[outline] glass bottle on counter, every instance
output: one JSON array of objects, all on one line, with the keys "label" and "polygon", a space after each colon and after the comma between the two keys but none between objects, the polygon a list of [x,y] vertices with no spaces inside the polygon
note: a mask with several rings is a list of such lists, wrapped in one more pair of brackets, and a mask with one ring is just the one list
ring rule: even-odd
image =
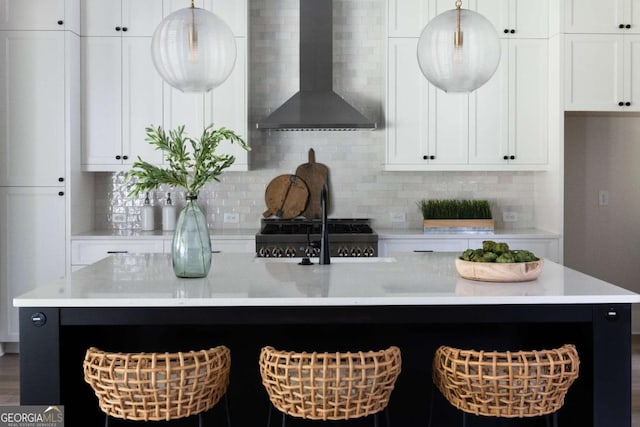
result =
[{"label": "glass bottle on counter", "polygon": [[142,231],[151,231],[155,229],[154,209],[150,202],[149,193],[147,192],[145,197],[144,204],[141,208],[140,216],[141,222],[141,227]]},{"label": "glass bottle on counter", "polygon": [[162,209],[162,231],[174,231],[175,229],[176,219],[175,206],[173,205],[170,193],[167,193],[167,197],[166,202]]}]

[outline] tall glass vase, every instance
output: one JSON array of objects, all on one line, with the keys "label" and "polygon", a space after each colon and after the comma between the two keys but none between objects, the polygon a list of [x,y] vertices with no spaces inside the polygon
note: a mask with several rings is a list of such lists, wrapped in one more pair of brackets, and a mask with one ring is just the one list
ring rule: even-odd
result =
[{"label": "tall glass vase", "polygon": [[197,195],[187,195],[186,205],[180,214],[177,222],[173,238],[172,249],[172,258],[173,270],[177,277],[186,278],[197,278],[206,277],[211,267],[211,245],[209,233],[204,214],[197,204]]}]

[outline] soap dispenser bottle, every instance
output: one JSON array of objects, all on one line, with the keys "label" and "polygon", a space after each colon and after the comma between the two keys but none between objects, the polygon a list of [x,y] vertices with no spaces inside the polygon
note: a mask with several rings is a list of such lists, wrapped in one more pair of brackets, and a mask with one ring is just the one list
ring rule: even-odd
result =
[{"label": "soap dispenser bottle", "polygon": [[150,204],[149,193],[147,192],[145,197],[144,204],[141,208],[141,214],[140,212],[141,222],[141,229],[144,231],[150,231],[154,230],[155,221],[154,220],[154,210],[152,205]]},{"label": "soap dispenser bottle", "polygon": [[162,210],[162,231],[175,231],[175,221],[176,217],[175,210],[175,206],[173,205],[170,193],[167,193],[167,197],[166,202]]}]

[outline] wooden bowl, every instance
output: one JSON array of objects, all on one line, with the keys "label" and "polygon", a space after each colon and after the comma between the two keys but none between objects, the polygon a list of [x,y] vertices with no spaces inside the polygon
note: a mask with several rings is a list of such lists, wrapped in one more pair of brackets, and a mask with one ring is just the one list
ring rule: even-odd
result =
[{"label": "wooden bowl", "polygon": [[495,282],[519,282],[535,280],[541,274],[543,267],[543,258],[537,261],[517,263],[499,263],[477,262],[466,261],[456,257],[455,264],[458,272],[462,278],[478,281]]}]

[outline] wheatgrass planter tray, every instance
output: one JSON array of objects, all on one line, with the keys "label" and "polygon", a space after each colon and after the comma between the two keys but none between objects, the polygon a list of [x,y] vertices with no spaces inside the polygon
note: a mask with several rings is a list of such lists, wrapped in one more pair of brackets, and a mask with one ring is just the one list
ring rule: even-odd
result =
[{"label": "wheatgrass planter tray", "polygon": [[461,233],[465,233],[494,232],[494,219],[425,219],[423,222],[423,227],[424,233],[446,233],[450,232]]}]

